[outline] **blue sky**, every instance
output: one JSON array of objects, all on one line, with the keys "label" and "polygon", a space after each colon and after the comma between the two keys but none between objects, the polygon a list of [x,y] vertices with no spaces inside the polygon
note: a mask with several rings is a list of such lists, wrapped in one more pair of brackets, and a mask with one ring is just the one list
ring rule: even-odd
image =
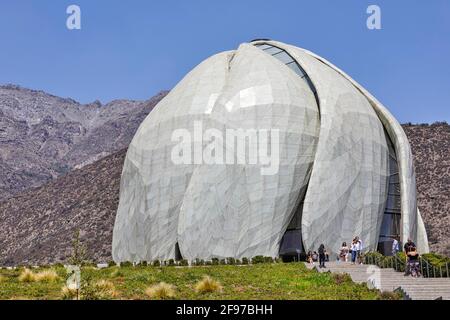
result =
[{"label": "blue sky", "polygon": [[[0,84],[12,83],[66,97],[70,97],[84,103],[98,99],[104,103],[117,98],[146,99],[163,89],[170,89],[190,70],[208,56],[221,51],[235,48],[241,43],[256,38],[271,38],[306,48],[326,58],[348,73],[384,103],[401,122],[430,122],[450,119],[450,0],[413,1],[348,0],[282,1],[223,1],[201,0],[167,1],[130,0],[126,1],[76,0],[28,0],[8,1],[2,0],[0,4]],[[69,31],[66,27],[66,7],[74,3],[81,7],[82,29]],[[382,15],[382,30],[369,30],[366,26],[368,4],[380,5]]]}]

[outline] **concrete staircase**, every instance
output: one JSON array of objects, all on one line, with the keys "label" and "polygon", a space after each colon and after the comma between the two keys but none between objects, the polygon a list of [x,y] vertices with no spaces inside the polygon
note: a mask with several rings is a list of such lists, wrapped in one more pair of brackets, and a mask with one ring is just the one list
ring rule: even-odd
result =
[{"label": "concrete staircase", "polygon": [[437,299],[450,300],[450,278],[414,278],[410,276],[406,276],[402,273],[398,272],[391,268],[380,268],[374,265],[354,265],[344,262],[326,262],[326,268],[318,269],[318,262],[314,265],[306,263],[308,269],[316,268],[320,272],[346,273],[350,275],[353,281],[359,283],[367,283],[369,287],[377,288],[382,291],[393,291],[397,289],[403,291],[407,298],[414,300],[435,300]]}]

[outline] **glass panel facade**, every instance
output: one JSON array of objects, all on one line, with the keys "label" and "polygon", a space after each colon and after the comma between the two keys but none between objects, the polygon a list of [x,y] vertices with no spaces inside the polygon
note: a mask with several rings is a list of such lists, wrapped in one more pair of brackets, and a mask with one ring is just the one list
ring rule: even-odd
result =
[{"label": "glass panel facade", "polygon": [[319,107],[319,102],[316,89],[315,88],[309,77],[303,69],[293,57],[291,56],[284,50],[275,46],[265,43],[259,43],[254,45],[275,58],[276,58],[287,66],[302,78],[307,83],[311,90],[314,94],[317,104]]},{"label": "glass panel facade", "polygon": [[264,49],[263,51],[265,51],[267,53],[271,55],[275,55],[280,53],[284,51],[280,49],[275,47],[271,47],[271,48]]},{"label": "glass panel facade", "polygon": [[392,255],[392,243],[394,238],[400,237],[401,209],[401,203],[399,179],[397,158],[393,144],[386,131],[385,134],[389,150],[389,176],[387,184],[387,197],[383,219],[379,238],[378,251],[385,255]]}]

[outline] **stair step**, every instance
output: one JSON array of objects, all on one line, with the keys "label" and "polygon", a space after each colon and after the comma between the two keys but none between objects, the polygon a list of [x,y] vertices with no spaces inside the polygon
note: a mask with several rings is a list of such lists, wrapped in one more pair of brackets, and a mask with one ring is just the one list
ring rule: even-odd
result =
[{"label": "stair step", "polygon": [[[350,263],[338,262],[328,262],[325,268],[318,268],[319,272],[345,273],[349,274],[353,281],[359,283],[367,283],[369,279],[380,279],[374,283],[378,284],[381,291],[392,291],[400,287],[412,300],[434,300],[441,297],[445,300],[450,300],[450,278],[427,278],[421,277],[417,278],[413,278],[391,268],[382,268],[372,265],[353,265]],[[318,265],[305,264],[309,270],[318,267]]]}]

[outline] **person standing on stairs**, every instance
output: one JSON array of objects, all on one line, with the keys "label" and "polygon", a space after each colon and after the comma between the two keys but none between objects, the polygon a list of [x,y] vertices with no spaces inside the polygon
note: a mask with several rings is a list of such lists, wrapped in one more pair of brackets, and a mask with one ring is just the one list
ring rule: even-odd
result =
[{"label": "person standing on stairs", "polygon": [[355,239],[356,258],[356,260],[357,264],[362,264],[362,254],[361,256],[362,248],[362,242],[359,237],[358,235]]},{"label": "person standing on stairs", "polygon": [[356,264],[355,263],[357,255],[357,242],[355,237],[352,241],[351,246],[351,260],[352,264]]},{"label": "person standing on stairs", "polygon": [[397,236],[395,237],[394,237],[392,245],[392,255],[394,256],[398,255],[397,254],[400,250],[399,237]]},{"label": "person standing on stairs", "polygon": [[343,243],[341,247],[339,255],[340,261],[345,262],[347,262],[348,261],[348,257],[349,249],[346,243],[347,242],[343,242]]},{"label": "person standing on stairs", "polygon": [[325,249],[324,244],[321,244],[319,247],[318,251],[319,255],[319,268],[326,268],[325,263],[326,253]]},{"label": "person standing on stairs", "polygon": [[406,255],[406,259],[405,276],[411,274],[410,267],[410,252],[412,251],[416,251],[416,246],[414,242],[409,238],[408,237],[408,241],[405,243],[404,247],[404,251]]}]

